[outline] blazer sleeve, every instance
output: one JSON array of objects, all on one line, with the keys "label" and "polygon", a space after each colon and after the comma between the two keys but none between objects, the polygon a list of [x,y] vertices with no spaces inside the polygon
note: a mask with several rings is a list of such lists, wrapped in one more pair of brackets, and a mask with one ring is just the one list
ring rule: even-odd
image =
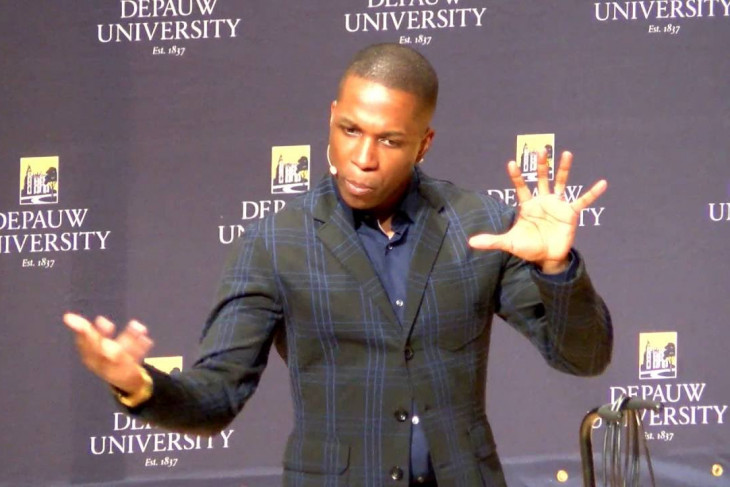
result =
[{"label": "blazer sleeve", "polygon": [[[529,339],[551,366],[561,371],[576,375],[590,376],[602,373],[610,362],[613,342],[613,334],[610,314],[604,302],[594,289],[586,269],[584,261],[578,252],[574,250],[578,263],[574,277],[562,282],[542,277],[532,264],[506,253],[497,299],[497,314]],[[513,210],[509,209],[502,215],[506,228],[510,227],[515,215]]]},{"label": "blazer sleeve", "polygon": [[226,264],[216,303],[205,325],[200,343],[200,354],[193,367],[177,374],[169,375],[147,366],[153,381],[153,393],[150,399],[138,407],[127,411],[146,421],[168,429],[197,434],[213,434],[225,428],[235,417],[255,390],[266,365],[271,345],[278,333],[282,333],[282,310],[277,290],[271,256],[257,226],[248,229]]}]

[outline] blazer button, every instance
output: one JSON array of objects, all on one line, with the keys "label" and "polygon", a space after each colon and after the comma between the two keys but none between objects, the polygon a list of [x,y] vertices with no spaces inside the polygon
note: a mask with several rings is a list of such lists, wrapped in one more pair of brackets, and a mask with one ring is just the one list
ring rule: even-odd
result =
[{"label": "blazer button", "polygon": [[399,467],[398,466],[394,466],[390,471],[390,475],[392,479],[398,481],[403,479],[404,474],[403,470]]},{"label": "blazer button", "polygon": [[408,412],[403,409],[399,409],[395,411],[395,418],[396,418],[398,422],[405,422],[408,418]]},{"label": "blazer button", "polygon": [[414,357],[414,353],[413,349],[409,346],[407,346],[404,351],[405,358],[406,360],[410,360]]}]

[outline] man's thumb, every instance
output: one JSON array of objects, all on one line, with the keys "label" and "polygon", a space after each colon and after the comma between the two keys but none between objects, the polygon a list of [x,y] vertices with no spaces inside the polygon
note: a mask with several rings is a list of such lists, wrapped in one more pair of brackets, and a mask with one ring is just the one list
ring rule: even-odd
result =
[{"label": "man's thumb", "polygon": [[471,247],[480,250],[504,250],[507,243],[505,240],[503,235],[481,234],[470,237],[468,243]]}]

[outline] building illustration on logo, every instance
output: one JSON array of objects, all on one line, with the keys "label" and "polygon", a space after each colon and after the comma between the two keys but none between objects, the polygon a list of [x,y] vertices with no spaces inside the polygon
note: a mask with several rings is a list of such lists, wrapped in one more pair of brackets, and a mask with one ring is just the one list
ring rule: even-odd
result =
[{"label": "building illustration on logo", "polygon": [[309,190],[310,152],[310,145],[301,145],[299,146],[276,146],[272,147],[271,173],[272,175],[271,194],[282,194],[303,193]]},{"label": "building illustration on logo", "polygon": [[554,158],[555,134],[526,134],[517,136],[517,143],[516,156],[515,160],[519,165],[523,178],[528,182],[537,182],[537,165],[538,155],[541,150],[547,151],[547,156],[549,168],[549,180],[554,180]]},{"label": "building illustration on logo", "polygon": [[649,333],[640,333],[639,338],[639,379],[669,379],[677,377],[677,332],[653,332]]},{"label": "building illustration on logo", "polygon": [[20,172],[19,205],[34,205],[57,204],[59,200],[59,156],[50,156],[48,157],[26,157],[20,159]]}]

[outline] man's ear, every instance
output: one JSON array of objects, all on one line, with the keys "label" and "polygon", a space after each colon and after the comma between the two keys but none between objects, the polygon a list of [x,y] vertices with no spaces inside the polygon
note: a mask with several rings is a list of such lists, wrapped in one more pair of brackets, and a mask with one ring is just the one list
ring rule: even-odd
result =
[{"label": "man's ear", "polygon": [[333,123],[334,113],[335,110],[337,105],[337,100],[333,100],[331,103],[330,114],[330,119],[329,121],[330,125]]},{"label": "man's ear", "polygon": [[416,161],[418,163],[422,162],[426,154],[429,150],[431,146],[433,139],[435,135],[435,131],[429,126],[421,142],[417,156]]}]

